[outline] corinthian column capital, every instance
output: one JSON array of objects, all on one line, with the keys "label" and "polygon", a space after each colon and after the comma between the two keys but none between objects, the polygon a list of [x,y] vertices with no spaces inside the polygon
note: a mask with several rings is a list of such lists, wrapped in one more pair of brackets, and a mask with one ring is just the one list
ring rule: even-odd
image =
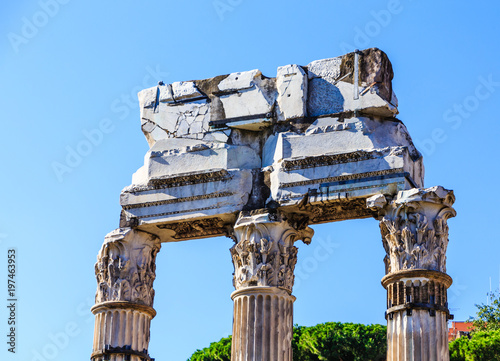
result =
[{"label": "corinthian column capital", "polygon": [[379,211],[381,221],[380,226],[383,244],[387,255],[385,259],[386,267],[386,274],[405,270],[422,269],[442,272],[446,272],[446,253],[448,242],[448,229],[447,220],[457,214],[452,207],[455,199],[453,192],[437,185],[436,187],[424,189],[413,189],[399,192],[394,199],[387,201],[384,196],[380,195],[368,199],[368,206]]},{"label": "corinthian column capital", "polygon": [[154,298],[153,284],[156,270],[155,261],[161,245],[159,238],[151,234],[129,228],[118,228],[106,236],[95,265],[95,270],[98,286],[96,294],[96,304],[108,301],[125,301],[152,307]]},{"label": "corinthian column capital", "polygon": [[306,223],[295,218],[277,213],[265,213],[241,214],[234,227],[234,235],[237,243],[230,249],[235,270],[233,282],[235,289],[239,290],[249,287],[257,286],[266,287],[278,287],[291,293],[294,281],[294,270],[297,259],[297,249],[294,245],[295,241],[300,240],[309,243],[314,232],[311,228],[307,227]]}]

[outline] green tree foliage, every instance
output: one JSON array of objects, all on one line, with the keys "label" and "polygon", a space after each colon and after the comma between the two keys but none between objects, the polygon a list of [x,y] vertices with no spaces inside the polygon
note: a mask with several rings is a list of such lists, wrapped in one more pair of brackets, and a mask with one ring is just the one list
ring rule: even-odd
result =
[{"label": "green tree foliage", "polygon": [[348,323],[330,322],[310,327],[296,327],[297,331],[300,331],[300,335],[294,337],[295,344],[294,351],[294,361],[380,361],[385,360],[387,344],[386,337],[386,327],[381,325],[367,325]]},{"label": "green tree foliage", "polygon": [[450,343],[450,361],[487,361],[500,360],[500,330],[496,330],[494,331],[479,331],[474,333],[471,339],[464,337],[455,340]]},{"label": "green tree foliage", "polygon": [[476,306],[478,310],[475,317],[470,318],[468,322],[472,322],[474,329],[471,333],[471,338],[466,337],[462,337],[451,342],[449,346],[450,350],[450,361],[485,361],[500,360],[500,294],[491,293],[491,303],[488,305],[482,304]]},{"label": "green tree foliage", "polygon": [[469,321],[472,322],[476,332],[481,331],[491,331],[500,330],[500,294],[490,293],[490,299],[491,301],[489,305],[482,304],[480,305],[475,305],[478,309],[476,317],[470,318]]},{"label": "green tree foliage", "polygon": [[449,343],[450,361],[466,361],[466,355],[468,350],[469,338],[467,337],[461,337]]},{"label": "green tree foliage", "polygon": [[187,361],[230,361],[231,355],[231,336],[228,337],[224,338],[223,337],[220,341],[211,343],[209,347],[201,350],[197,350]]},{"label": "green tree foliage", "polygon": [[[381,325],[365,325],[348,323],[330,322],[310,327],[294,326],[294,331],[292,341],[293,357],[294,361],[381,361],[386,359],[386,327]],[[188,361],[230,361],[231,347],[231,337],[222,339],[218,342],[211,343],[209,347],[195,352]]]}]

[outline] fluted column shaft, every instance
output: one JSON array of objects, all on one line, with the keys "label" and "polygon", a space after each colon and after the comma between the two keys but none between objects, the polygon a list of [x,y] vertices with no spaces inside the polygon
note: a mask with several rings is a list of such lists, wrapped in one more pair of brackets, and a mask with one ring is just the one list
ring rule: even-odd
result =
[{"label": "fluted column shaft", "polygon": [[449,357],[447,320],[451,318],[448,308],[447,290],[452,283],[451,277],[446,274],[446,251],[448,243],[448,231],[447,220],[456,214],[452,207],[455,199],[452,191],[439,187],[424,189],[415,189],[399,192],[397,196],[388,202],[380,195],[368,199],[368,206],[373,209],[379,209],[381,221],[380,225],[386,256],[384,260],[386,268],[386,275],[382,280],[382,284],[387,291],[387,338],[388,342],[387,361],[448,361]]},{"label": "fluted column shaft", "polygon": [[96,304],[92,309],[95,319],[93,350],[91,357],[92,361],[135,361],[150,360],[148,353],[150,323],[156,314],[152,306],[154,298],[153,282],[155,278],[155,260],[160,248],[160,243],[157,237],[148,233],[127,228],[120,228],[107,235],[98,256],[98,260],[95,267],[98,286],[96,296]]},{"label": "fluted column shaft", "polygon": [[241,214],[234,227],[234,232],[236,244],[230,249],[235,270],[233,281],[236,290],[231,296],[234,302],[234,312],[231,361],[292,361],[292,353],[291,342],[293,334],[293,304],[295,297],[291,295],[294,279],[294,270],[297,259],[297,248],[293,245],[296,240],[302,240],[309,244],[313,231],[302,222],[292,222],[289,217],[277,213],[264,212],[252,214]]},{"label": "fluted column shaft", "polygon": [[293,303],[296,298],[283,290],[272,287],[255,288],[233,292],[234,309],[232,360],[274,360],[279,361],[292,360],[291,342],[293,333]]}]

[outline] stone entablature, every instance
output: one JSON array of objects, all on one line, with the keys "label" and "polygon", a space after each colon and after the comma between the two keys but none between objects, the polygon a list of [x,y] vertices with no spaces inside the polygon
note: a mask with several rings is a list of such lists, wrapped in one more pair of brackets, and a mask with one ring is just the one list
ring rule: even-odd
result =
[{"label": "stone entablature", "polygon": [[[279,67],[275,78],[266,77],[258,70],[223,75],[208,79],[162,84],[139,93],[142,127],[150,146],[143,166],[134,174],[131,185],[122,191],[120,202],[123,210],[123,226],[133,225],[167,240],[181,240],[203,236],[225,235],[236,220],[237,212],[265,208],[281,208],[290,213],[306,213],[312,224],[337,220],[337,215],[328,216],[328,209],[351,203],[353,218],[372,216],[365,206],[357,207],[367,198],[375,194],[393,195],[399,191],[423,186],[423,171],[422,157],[413,144],[406,128],[397,117],[397,100],[392,89],[392,67],[385,53],[377,49],[368,49],[334,58],[314,61],[306,66],[293,64]],[[217,227],[205,227],[207,232],[197,231],[193,237],[186,237],[175,230],[186,228],[179,223],[195,221],[224,224]]]}]

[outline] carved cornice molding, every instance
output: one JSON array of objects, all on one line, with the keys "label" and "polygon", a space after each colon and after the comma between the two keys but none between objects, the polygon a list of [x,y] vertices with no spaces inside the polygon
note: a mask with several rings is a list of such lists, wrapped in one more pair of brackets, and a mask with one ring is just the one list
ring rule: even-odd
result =
[{"label": "carved cornice molding", "polygon": [[161,247],[160,240],[155,236],[145,232],[127,228],[120,228],[106,235],[104,243],[98,255],[95,270],[97,282],[96,304],[111,301],[126,301],[152,307],[154,298],[153,284],[155,277],[155,258]]},{"label": "carved cornice molding", "polygon": [[293,187],[311,185],[320,183],[330,183],[342,181],[347,181],[367,179],[373,177],[378,177],[398,174],[405,177],[409,177],[409,173],[405,172],[403,168],[392,168],[394,169],[389,169],[369,172],[330,177],[314,179],[307,180],[294,182],[284,183],[280,184],[282,188],[289,188]]},{"label": "carved cornice molding", "polygon": [[[279,213],[270,213],[241,214],[234,227],[234,236],[237,243],[230,249],[235,269],[233,283],[236,290],[240,290],[249,287],[276,287],[281,288],[291,293],[294,281],[294,270],[297,259],[297,249],[294,245],[294,241],[301,240],[308,244],[313,234],[313,230],[303,223]],[[291,226],[300,224],[298,229]]]},{"label": "carved cornice molding", "polygon": [[389,202],[383,196],[379,195],[372,197],[367,200],[368,207],[372,209],[378,209],[381,218],[380,225],[382,239],[386,254],[384,261],[386,265],[386,274],[404,270],[413,270],[418,269],[431,270],[446,273],[446,253],[448,242],[448,229],[447,220],[456,215],[455,210],[451,207],[455,199],[453,192],[440,187],[433,187],[425,189],[413,189],[399,192],[395,199]]},{"label": "carved cornice molding", "polygon": [[148,192],[154,190],[176,187],[186,186],[196,184],[230,180],[232,177],[228,171],[224,169],[217,170],[213,170],[202,172],[196,172],[174,175],[176,176],[168,176],[153,178],[149,181],[148,185],[132,185],[126,188],[121,192],[128,193],[135,193]]},{"label": "carved cornice molding", "polygon": [[284,160],[281,165],[281,170],[287,172],[295,170],[314,167],[329,166],[346,163],[355,162],[379,158],[390,155],[399,155],[405,152],[408,153],[407,147],[390,147],[369,151],[360,150],[349,153],[333,154],[299,158],[291,160]]},{"label": "carved cornice molding", "polygon": [[153,201],[145,203],[139,203],[121,206],[124,210],[128,210],[132,209],[148,207],[156,207],[171,204],[175,204],[179,203],[196,201],[201,200],[219,198],[228,197],[234,195],[234,193],[225,191],[227,192],[217,192],[206,194],[187,197],[168,199],[169,200]]}]

